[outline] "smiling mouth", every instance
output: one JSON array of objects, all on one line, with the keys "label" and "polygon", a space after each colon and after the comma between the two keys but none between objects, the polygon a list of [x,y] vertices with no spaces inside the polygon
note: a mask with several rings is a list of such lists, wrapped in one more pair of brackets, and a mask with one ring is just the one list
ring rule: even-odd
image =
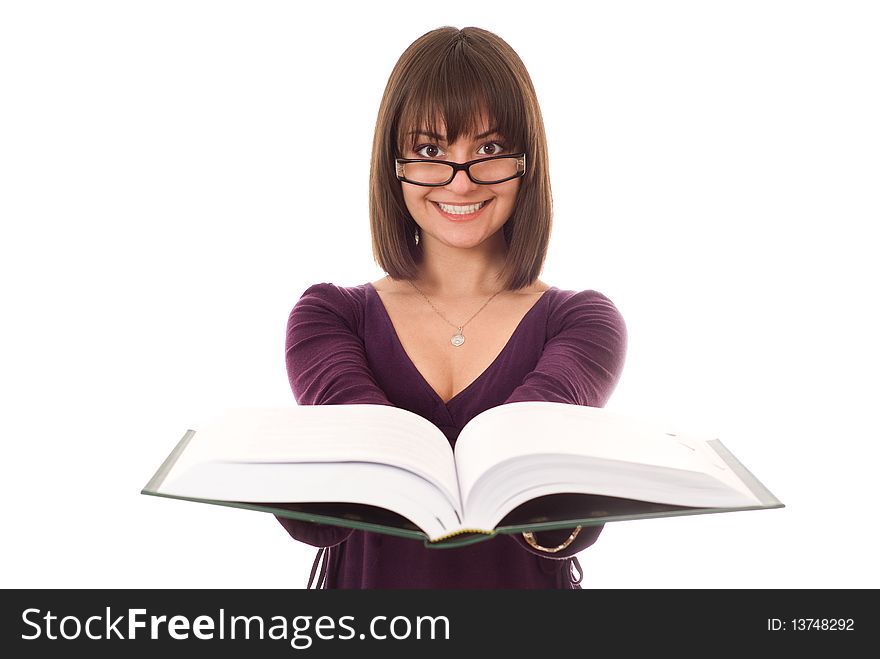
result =
[{"label": "smiling mouth", "polygon": [[445,213],[451,215],[470,215],[476,213],[488,204],[491,200],[484,201],[472,204],[449,204],[438,202],[432,202]]}]

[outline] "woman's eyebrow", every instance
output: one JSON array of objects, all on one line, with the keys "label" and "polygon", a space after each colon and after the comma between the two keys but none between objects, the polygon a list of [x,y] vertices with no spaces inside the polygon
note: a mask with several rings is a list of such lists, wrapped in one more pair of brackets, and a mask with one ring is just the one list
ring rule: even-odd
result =
[{"label": "woman's eyebrow", "polygon": [[[440,141],[445,141],[446,138],[432,131],[420,130],[414,130],[410,132],[411,136],[421,135],[433,139]],[[498,133],[497,127],[474,136],[476,140],[483,139],[491,135]]]}]

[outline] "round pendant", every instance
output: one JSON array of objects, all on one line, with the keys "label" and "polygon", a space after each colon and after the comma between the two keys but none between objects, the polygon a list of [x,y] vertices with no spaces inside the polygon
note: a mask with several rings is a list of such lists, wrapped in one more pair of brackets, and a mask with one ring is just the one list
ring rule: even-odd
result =
[{"label": "round pendant", "polygon": [[465,342],[465,337],[460,333],[458,333],[451,338],[451,344],[456,347],[460,346]]}]

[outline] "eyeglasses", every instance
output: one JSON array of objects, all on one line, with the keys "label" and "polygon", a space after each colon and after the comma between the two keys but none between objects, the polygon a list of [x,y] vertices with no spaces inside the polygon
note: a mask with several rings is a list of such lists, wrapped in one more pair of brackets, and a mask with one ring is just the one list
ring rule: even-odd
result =
[{"label": "eyeglasses", "polygon": [[510,155],[492,156],[463,163],[459,163],[422,159],[395,159],[397,178],[401,181],[421,186],[436,187],[448,185],[459,171],[465,171],[470,180],[476,184],[487,185],[502,183],[524,175],[526,166],[526,157],[524,152]]}]

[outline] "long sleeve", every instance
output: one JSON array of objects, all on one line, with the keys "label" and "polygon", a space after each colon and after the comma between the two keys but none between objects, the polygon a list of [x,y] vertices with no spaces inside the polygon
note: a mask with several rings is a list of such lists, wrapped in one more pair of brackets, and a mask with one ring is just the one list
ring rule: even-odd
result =
[{"label": "long sleeve", "polygon": [[[356,300],[350,298],[351,292],[329,283],[321,283],[309,287],[293,307],[288,320],[286,339],[286,363],[289,382],[295,399],[299,405],[346,404],[392,404],[376,382],[367,364],[363,343],[356,331],[360,317]],[[294,539],[318,547],[333,546],[347,539],[352,533],[351,529],[276,517]]]},{"label": "long sleeve", "polygon": [[627,340],[624,319],[608,297],[594,291],[583,291],[570,294],[564,299],[558,301],[558,307],[550,312],[553,323],[548,323],[548,339],[537,364],[505,401],[507,403],[526,401],[551,401],[595,407],[603,407],[615,388],[624,364]]},{"label": "long sleeve", "polygon": [[364,346],[357,332],[360,313],[355,300],[349,298],[351,293],[332,284],[323,283],[310,286],[295,305],[289,316],[286,341],[286,359],[288,378],[296,401],[301,405],[344,404],[392,404],[377,383],[367,364]]},{"label": "long sleeve", "polygon": [[[554,322],[548,324],[548,339],[536,366],[506,400],[504,404],[523,401],[548,401],[596,407],[604,406],[617,384],[624,364],[627,341],[626,327],[622,316],[610,300],[600,293],[588,290],[569,294],[559,301],[551,316]],[[603,525],[583,527],[570,546],[556,553],[547,553],[532,548],[519,533],[508,537],[531,553],[547,558],[562,559],[570,557],[593,544],[601,532]],[[565,541],[574,529],[560,529],[534,533],[536,543],[543,547],[556,547]]]}]

